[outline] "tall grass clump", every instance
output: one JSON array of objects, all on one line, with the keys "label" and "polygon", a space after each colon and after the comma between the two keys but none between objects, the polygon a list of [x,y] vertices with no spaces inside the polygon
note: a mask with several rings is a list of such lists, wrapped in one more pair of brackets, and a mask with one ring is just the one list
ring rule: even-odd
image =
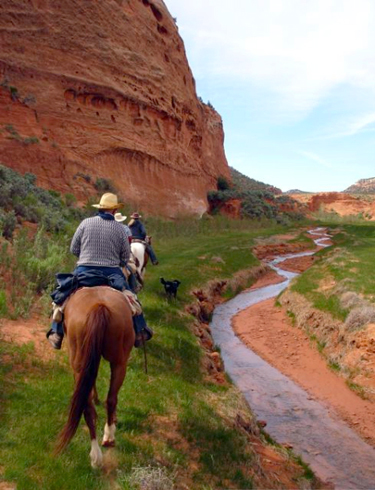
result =
[{"label": "tall grass clump", "polygon": [[345,321],[345,327],[350,331],[358,330],[366,326],[367,324],[375,322],[375,306],[363,306],[361,307],[357,307],[350,311]]}]

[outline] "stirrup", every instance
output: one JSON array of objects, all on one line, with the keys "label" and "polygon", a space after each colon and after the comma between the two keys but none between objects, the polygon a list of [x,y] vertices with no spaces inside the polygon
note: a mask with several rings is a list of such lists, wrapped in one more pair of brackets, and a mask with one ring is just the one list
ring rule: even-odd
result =
[{"label": "stirrup", "polygon": [[64,337],[51,329],[47,332],[46,336],[53,348],[58,350],[61,349],[62,342]]},{"label": "stirrup", "polygon": [[137,348],[142,346],[145,342],[149,341],[153,336],[154,332],[153,331],[150,327],[146,326],[147,327],[144,327],[140,333],[136,334],[136,336],[134,346],[135,347]]}]

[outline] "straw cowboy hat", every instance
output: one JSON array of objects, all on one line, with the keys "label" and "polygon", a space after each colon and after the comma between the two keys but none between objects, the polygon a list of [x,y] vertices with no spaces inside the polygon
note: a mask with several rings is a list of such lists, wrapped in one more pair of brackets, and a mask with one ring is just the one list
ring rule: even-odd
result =
[{"label": "straw cowboy hat", "polygon": [[124,203],[119,203],[116,195],[111,193],[107,193],[103,194],[100,200],[99,204],[93,204],[92,206],[99,209],[104,209],[109,210],[116,209],[124,205],[122,204]]},{"label": "straw cowboy hat", "polygon": [[122,222],[126,220],[127,218],[127,216],[124,216],[120,213],[115,213],[114,217],[117,222]]},{"label": "straw cowboy hat", "polygon": [[129,217],[133,219],[138,219],[142,217],[138,212],[135,212]]}]

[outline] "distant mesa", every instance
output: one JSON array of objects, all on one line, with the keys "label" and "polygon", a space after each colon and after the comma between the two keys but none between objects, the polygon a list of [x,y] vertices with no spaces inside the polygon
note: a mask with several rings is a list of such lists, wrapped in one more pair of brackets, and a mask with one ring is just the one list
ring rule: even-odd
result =
[{"label": "distant mesa", "polygon": [[359,180],[354,184],[349,187],[344,191],[342,191],[346,193],[361,194],[375,194],[375,177],[371,177],[373,178],[361,179]]},{"label": "distant mesa", "polygon": [[283,194],[289,195],[302,194],[315,194],[312,192],[304,191],[297,189],[292,189],[287,191]]}]

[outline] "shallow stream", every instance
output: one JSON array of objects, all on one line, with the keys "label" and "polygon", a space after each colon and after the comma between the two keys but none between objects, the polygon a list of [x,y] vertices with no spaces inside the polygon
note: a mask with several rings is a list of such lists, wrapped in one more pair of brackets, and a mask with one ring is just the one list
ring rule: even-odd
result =
[{"label": "shallow stream", "polygon": [[[213,337],[216,345],[220,346],[226,372],[242,392],[258,419],[267,421],[267,433],[280,444],[290,444],[296,454],[301,455],[304,461],[308,463],[318,477],[334,484],[335,488],[343,490],[356,489],[375,490],[375,449],[368,445],[331,410],[321,402],[315,400],[308,393],[261,358],[245,345],[234,333],[231,326],[231,320],[238,312],[264,300],[275,297],[288,286],[291,279],[298,275],[278,268],[277,264],[287,259],[311,254],[314,252],[306,252],[276,258],[270,265],[282,276],[286,278],[285,282],[249,291],[243,292],[231,300],[215,308],[211,326]],[[318,245],[325,246],[328,235],[322,236],[322,229],[310,230],[311,235],[320,237],[314,241]]]}]

